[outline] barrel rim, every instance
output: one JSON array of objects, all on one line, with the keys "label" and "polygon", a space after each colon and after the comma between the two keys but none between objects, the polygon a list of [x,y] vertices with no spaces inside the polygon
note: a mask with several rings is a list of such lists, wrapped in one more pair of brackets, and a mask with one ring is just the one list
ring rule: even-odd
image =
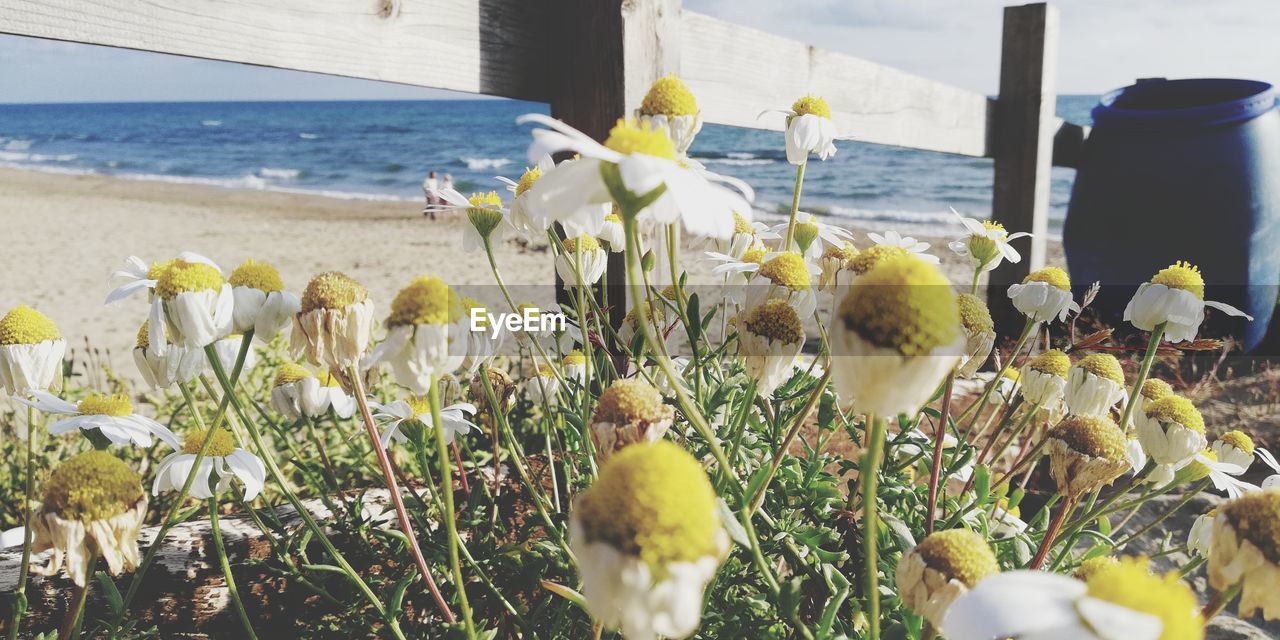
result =
[{"label": "barrel rim", "polygon": [[[1091,112],[1095,126],[1112,126],[1129,129],[1190,129],[1216,126],[1241,122],[1255,118],[1273,109],[1280,101],[1273,85],[1264,81],[1222,78],[1165,79],[1158,78],[1140,81],[1104,94]],[[1187,91],[1197,89],[1210,92],[1237,91],[1242,97],[1217,101],[1199,105],[1164,108],[1129,108],[1115,105],[1122,98],[1139,94],[1163,91]]]}]

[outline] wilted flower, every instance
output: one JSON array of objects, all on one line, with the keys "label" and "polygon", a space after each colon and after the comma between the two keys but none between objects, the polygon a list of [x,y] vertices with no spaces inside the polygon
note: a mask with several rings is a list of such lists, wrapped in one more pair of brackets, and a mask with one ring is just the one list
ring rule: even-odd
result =
[{"label": "wilted flower", "polygon": [[350,418],[354,413],[356,406],[355,398],[345,392],[334,376],[325,374],[322,379],[304,367],[289,362],[280,366],[274,379],[271,394],[271,402],[276,411],[289,420],[297,420],[303,417],[314,419],[325,416],[331,408],[339,418]]},{"label": "wilted flower", "polygon": [[1222,434],[1213,442],[1211,448],[1220,462],[1236,465],[1246,469],[1252,465],[1256,449],[1255,442],[1246,434],[1235,429]]},{"label": "wilted flower", "polygon": [[967,592],[982,579],[999,572],[1000,568],[990,547],[981,535],[966,529],[952,529],[931,534],[901,557],[896,570],[896,585],[903,602],[911,611],[923,617],[936,627],[940,625],[947,609],[956,598]]},{"label": "wilted flower", "polygon": [[839,274],[843,271],[850,260],[860,252],[851,243],[845,242],[840,245],[831,245],[826,248],[818,260],[818,265],[820,269],[819,282],[819,289],[835,288],[838,284]]},{"label": "wilted flower", "polygon": [[702,126],[702,120],[695,98],[686,85],[680,78],[673,74],[658,79],[651,85],[635,115],[642,125],[664,130],[671,140],[677,153],[681,155],[685,154]]},{"label": "wilted flower", "polygon": [[148,417],[135,414],[130,400],[124,395],[92,394],[73,404],[44,391],[33,391],[30,398],[14,397],[17,401],[44,413],[68,415],[73,416],[55,422],[47,428],[51,435],[59,435],[75,430],[89,431],[94,429],[113,444],[118,445],[132,442],[144,448],[151,445],[153,435],[166,439],[174,438],[173,434],[163,425]]},{"label": "wilted flower", "polygon": [[[374,413],[373,417],[385,426],[380,437],[382,446],[386,448],[392,439],[402,443],[407,440],[404,430],[433,429],[433,422],[428,398],[412,397],[409,401],[398,400],[386,405],[373,404]],[[446,444],[454,443],[456,436],[465,434],[477,426],[467,419],[467,414],[475,415],[477,408],[469,403],[456,403],[439,409]],[[414,441],[422,441],[415,437]]]},{"label": "wilted flower", "polygon": [[136,344],[133,353],[135,363],[144,380],[152,387],[158,389],[171,387],[175,384],[190,381],[204,370],[206,363],[206,357],[202,351],[172,344],[161,354],[150,347],[150,331],[148,322],[144,322],[137,335]]},{"label": "wilted flower", "polygon": [[54,550],[48,565],[34,570],[43,575],[52,575],[65,566],[65,573],[79,587],[85,588],[90,559],[98,556],[105,560],[112,575],[134,569],[140,560],[137,540],[147,509],[147,499],[139,475],[120,460],[103,451],[90,451],[70,458],[55,468],[44,485],[43,501],[35,505],[32,517],[34,540],[33,551]]},{"label": "wilted flower", "polygon": [[459,299],[440,278],[429,276],[419,276],[397,294],[391,305],[391,313],[386,322],[388,333],[386,340],[378,345],[369,356],[369,365],[388,363],[397,382],[419,395],[427,393],[435,378],[458,369],[465,359],[469,328],[463,316]]},{"label": "wilted flower", "polygon": [[1147,455],[1157,464],[1150,477],[1150,482],[1162,487],[1173,480],[1175,472],[1190,462],[1207,444],[1204,421],[1200,413],[1190,400],[1176,395],[1171,395],[1145,404],[1142,413],[1133,417],[1136,433]]},{"label": "wilted flower", "polygon": [[1026,276],[1021,284],[1012,284],[1008,289],[1008,295],[1016,309],[1033,322],[1049,322],[1055,319],[1064,320],[1070,311],[1080,312],[1080,306],[1072,300],[1070,279],[1062,269],[1055,267],[1045,267]]},{"label": "wilted flower", "polygon": [[485,369],[483,373],[476,374],[472,379],[469,386],[469,391],[477,407],[477,414],[483,417],[487,416],[492,418],[492,407],[484,386],[484,380],[480,375],[485,375],[495,398],[498,411],[504,413],[509,410],[509,404],[516,390],[516,386],[507,373],[500,369],[490,367]]},{"label": "wilted flower", "polygon": [[720,519],[715,492],[698,461],[677,445],[663,441],[629,447],[605,462],[595,483],[578,497],[570,518],[570,541],[583,579],[583,593],[593,617],[606,628],[619,629],[628,640],[649,640],[657,637],[686,638],[697,630],[701,616],[703,591],[727,552],[729,541]]},{"label": "wilted flower", "polygon": [[992,318],[985,302],[973,294],[963,293],[956,296],[963,331],[965,335],[965,345],[960,364],[957,368],[957,376],[970,379],[988,359],[994,346],[996,335]]},{"label": "wilted flower", "polygon": [[374,306],[365,287],[342,272],[330,271],[317,275],[308,283],[302,298],[300,311],[295,318],[291,339],[291,349],[295,356],[304,355],[313,365],[339,371],[358,365],[368,348],[372,337]]},{"label": "wilted flower", "polygon": [[66,343],[53,322],[47,317],[29,306],[21,305],[9,311],[0,321],[0,388],[15,397],[32,390],[48,390],[61,369]]},{"label": "wilted flower", "polygon": [[943,622],[941,630],[949,640],[990,640],[994,638],[1065,638],[1090,640],[1203,640],[1205,624],[1194,593],[1173,571],[1160,576],[1150,574],[1146,558],[1126,558],[1114,563],[1104,562],[1094,567],[1086,581],[1040,571],[1013,571],[990,576],[953,603]]},{"label": "wilted flower", "polygon": [[756,389],[761,396],[768,398],[778,386],[789,378],[793,365],[803,346],[805,337],[800,317],[794,307],[783,299],[769,299],[750,309],[734,320],[738,330],[738,355],[744,358],[744,365],[749,375],[756,380]]},{"label": "wilted flower", "polygon": [[1110,420],[1104,417],[1076,415],[1070,415],[1063,419],[1047,435],[1048,441],[1046,452],[1050,459],[1050,471],[1059,491],[1071,500],[1106,486],[1130,468],[1126,450],[1126,441],[1122,431]]},{"label": "wilted flower", "polygon": [[1125,381],[1123,370],[1115,357],[1109,354],[1093,354],[1083,357],[1073,365],[1068,373],[1065,400],[1068,412],[1075,415],[1092,416],[1106,416],[1115,405],[1126,398]]},{"label": "wilted flower", "polygon": [[300,309],[301,303],[297,296],[284,290],[283,281],[275,267],[267,263],[249,259],[234,270],[228,279],[234,299],[233,332],[244,333],[252,329],[256,338],[268,342],[289,325],[295,315]]},{"label": "wilted flower", "polygon": [[567,238],[562,241],[562,251],[555,259],[555,267],[557,273],[566,286],[574,286],[578,284],[580,274],[582,285],[588,287],[597,283],[605,272],[608,262],[608,254],[600,245],[595,237],[583,234],[575,238]]},{"label": "wilted flower", "polygon": [[[205,447],[205,456],[201,461],[189,494],[195,498],[205,500],[215,497],[210,488],[211,480],[216,482],[216,491],[220,494],[228,488],[233,478],[239,479],[244,488],[243,501],[251,501],[259,494],[264,485],[266,472],[264,464],[257,456],[236,446],[231,433],[225,429],[216,430],[210,437],[210,430],[196,429],[187,434],[180,442],[176,439],[165,441],[177,451],[163,458],[157,467],[151,493],[158,495],[164,491],[178,491],[183,487],[201,449]],[[205,441],[211,439],[206,448]]]},{"label": "wilted flower", "polygon": [[674,408],[663,403],[662,397],[655,388],[639,378],[615,380],[600,396],[590,423],[590,433],[598,455],[606,459],[626,447],[640,442],[651,443],[659,441],[674,422]]},{"label": "wilted flower", "polygon": [[914,414],[930,397],[943,379],[958,363],[964,340],[956,297],[949,283],[934,266],[913,257],[902,257],[882,262],[860,277],[842,301],[831,332],[833,377],[836,390],[846,403],[852,402],[860,411],[886,417],[903,413]]},{"label": "wilted flower", "polygon": [[1205,315],[1204,310],[1206,306],[1218,309],[1230,315],[1246,318],[1251,321],[1252,317],[1226,303],[1204,300],[1204,281],[1197,267],[1181,260],[1157,273],[1150,281],[1141,285],[1125,309],[1124,318],[1137,328],[1146,331],[1153,331],[1157,325],[1165,323],[1164,340],[1174,343],[1194,340]]},{"label": "wilted flower", "polygon": [[1069,357],[1059,349],[1050,349],[1039,354],[1030,360],[1021,370],[1020,379],[1022,384],[1021,393],[1026,401],[1039,406],[1052,409],[1057,408],[1064,398],[1071,364]]},{"label": "wilted flower", "polygon": [[1246,494],[1221,506],[1214,520],[1208,566],[1209,582],[1214,589],[1222,591],[1239,584],[1243,587],[1238,607],[1238,614],[1245,619],[1261,609],[1264,620],[1280,619],[1280,591],[1275,586],[1280,583],[1280,489],[1269,489]]}]

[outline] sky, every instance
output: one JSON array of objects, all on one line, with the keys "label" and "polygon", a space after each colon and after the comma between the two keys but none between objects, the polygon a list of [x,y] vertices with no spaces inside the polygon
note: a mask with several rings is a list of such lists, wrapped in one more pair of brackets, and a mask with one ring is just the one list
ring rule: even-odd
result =
[{"label": "sky", "polygon": [[[1098,93],[1129,84],[1138,77],[1237,77],[1280,82],[1280,0],[1057,0],[1061,15],[1058,93]],[[0,102],[231,100],[437,99],[475,97],[468,94],[101,47],[0,35]],[[994,95],[998,82],[1002,6],[1010,2],[992,0],[684,0],[685,8],[878,62],[975,91]]]}]

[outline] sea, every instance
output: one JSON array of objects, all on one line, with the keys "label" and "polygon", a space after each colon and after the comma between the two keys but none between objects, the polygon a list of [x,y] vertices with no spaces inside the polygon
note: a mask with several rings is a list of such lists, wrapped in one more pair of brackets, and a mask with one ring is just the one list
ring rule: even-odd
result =
[{"label": "sea", "polygon": [[[430,170],[452,175],[459,191],[503,190],[495,176],[518,178],[527,163],[528,128],[514,123],[518,114],[547,111],[547,105],[507,100],[456,101],[213,102],[20,104],[0,105],[0,166],[76,175],[105,175],[126,179],[317,195],[352,200],[422,201],[421,180]],[[989,215],[992,189],[992,160],[844,141],[833,159],[809,162],[801,209],[863,226],[926,228],[951,217],[949,207],[978,218]],[[782,136],[775,132],[706,125],[689,152],[710,170],[743,179],[757,190],[757,211],[766,215],[788,210],[795,171],[786,163]],[[1056,167],[1052,173],[1051,228],[1058,229],[1065,212],[1074,171]],[[1056,112],[1068,121],[1087,125],[1098,96],[1060,96]]]}]

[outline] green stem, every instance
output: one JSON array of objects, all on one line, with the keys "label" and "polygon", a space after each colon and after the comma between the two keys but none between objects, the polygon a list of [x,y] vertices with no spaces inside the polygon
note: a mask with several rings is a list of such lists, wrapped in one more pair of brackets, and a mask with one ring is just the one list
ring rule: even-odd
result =
[{"label": "green stem", "polygon": [[33,407],[27,406],[27,429],[25,447],[25,468],[24,473],[25,483],[23,509],[24,535],[19,580],[16,588],[17,600],[10,624],[9,639],[14,640],[18,638],[21,622],[27,608],[26,587],[28,581],[33,539],[31,503],[33,499],[34,489],[33,469],[34,441],[37,432],[34,423],[35,411]]},{"label": "green stem", "polygon": [[[967,441],[971,430],[988,402],[991,394],[1001,379],[1003,372],[999,371],[985,387],[983,392],[978,401],[969,407],[957,418],[957,422],[962,421],[973,412],[973,417],[967,426],[963,439]],[[1020,352],[1032,333],[1033,329],[1038,323],[1028,318],[1011,353],[1009,363],[1005,366],[1013,366]]]},{"label": "green stem", "polygon": [[937,498],[941,472],[943,454],[953,392],[953,386],[955,378],[954,368],[944,383],[941,409],[939,419],[935,429],[935,440],[932,455],[925,527],[927,535],[933,533],[937,504]]},{"label": "green stem", "polygon": [[1206,604],[1202,611],[1202,616],[1205,621],[1209,621],[1223,611],[1230,603],[1241,591],[1243,587],[1243,580],[1229,587],[1224,591],[1215,593],[1210,602]]},{"label": "green stem", "polygon": [[208,500],[207,504],[213,541],[219,565],[222,571],[233,607],[248,638],[258,640],[238,592],[225,549],[219,523],[217,495]]},{"label": "green stem", "polygon": [[804,176],[807,165],[807,158],[805,162],[797,166],[795,183],[793,191],[793,196],[784,247],[783,251],[790,251],[794,238],[794,228],[799,208]]},{"label": "green stem", "polygon": [[834,369],[828,367],[801,411],[796,415],[788,431],[780,444],[776,449],[770,463],[764,480],[755,494],[749,501],[749,508],[745,515],[749,517],[759,509],[765,498],[770,484],[787,453],[790,445],[817,405]]},{"label": "green stem", "polygon": [[[440,411],[439,391],[436,379],[433,375],[429,387],[428,396],[438,452],[438,463],[441,469],[441,491],[445,509],[444,515],[451,568],[459,604],[468,638],[475,640],[476,631],[466,593],[466,587],[461,570],[458,547],[459,543],[456,529],[454,499],[452,483],[451,461]],[[487,381],[487,372],[482,372],[482,377]]]},{"label": "green stem", "polygon": [[1135,399],[1141,392],[1144,384],[1148,376],[1166,328],[1167,323],[1160,323],[1153,328],[1145,353],[1132,389],[1126,402],[1119,426],[1127,432],[1129,428],[1129,423],[1135,403]]},{"label": "green stem", "polygon": [[862,458],[859,473],[859,480],[862,490],[863,530],[863,542],[866,588],[868,629],[867,636],[870,640],[878,640],[880,636],[880,618],[878,548],[878,533],[879,527],[877,497],[879,469],[883,455],[886,425],[885,418],[867,415],[871,430],[867,449]]}]

